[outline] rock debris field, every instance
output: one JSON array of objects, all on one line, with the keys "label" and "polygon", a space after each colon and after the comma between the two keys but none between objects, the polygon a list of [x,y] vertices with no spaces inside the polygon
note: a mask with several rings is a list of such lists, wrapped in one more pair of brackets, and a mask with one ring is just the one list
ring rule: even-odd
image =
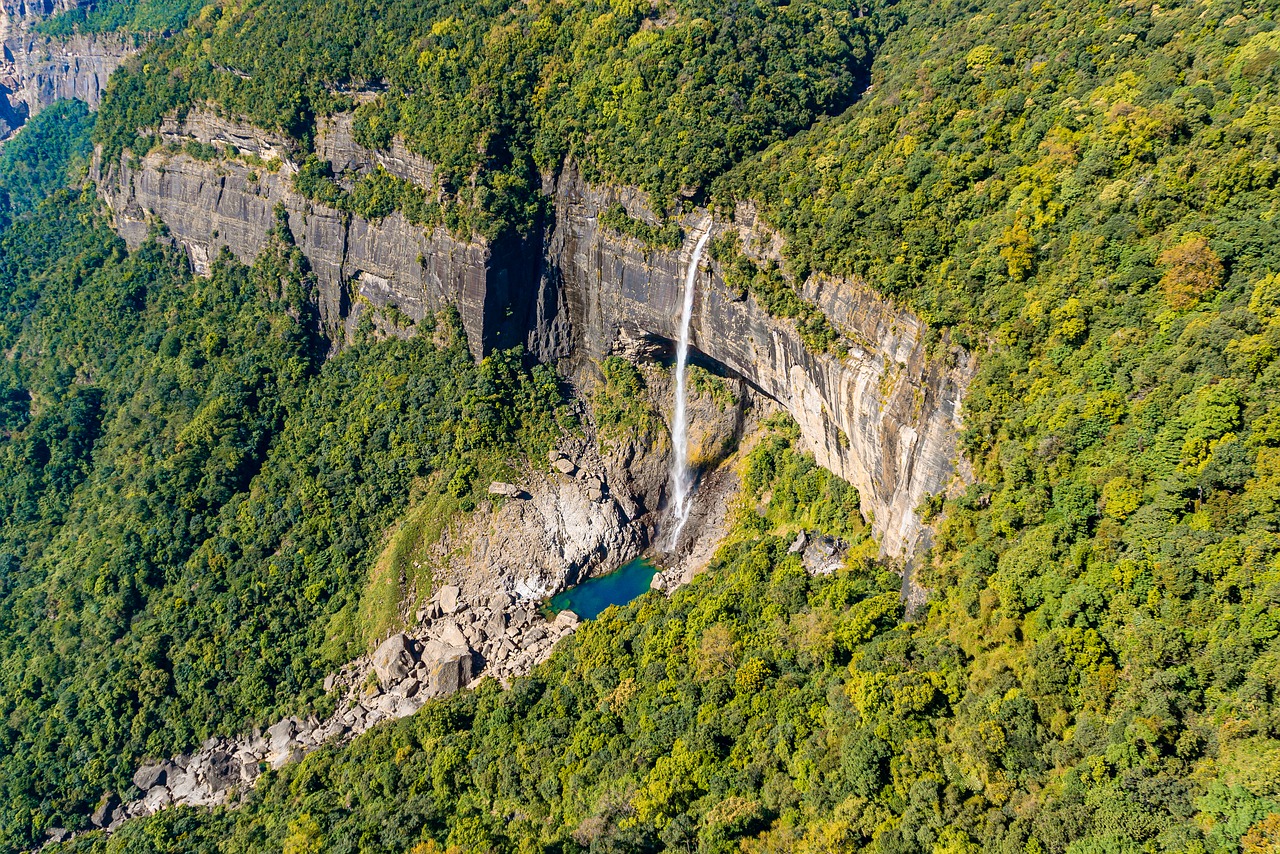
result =
[{"label": "rock debris field", "polygon": [[373,653],[355,660],[325,681],[325,690],[340,692],[337,710],[326,720],[286,718],[265,729],[240,738],[214,737],[196,752],[139,768],[132,779],[143,795],[127,804],[106,796],[92,817],[94,826],[113,829],[128,818],[150,814],[173,804],[210,806],[227,802],[251,788],[259,774],[297,760],[323,744],[347,742],[382,721],[411,715],[430,699],[451,694],[489,675],[506,684],[546,658],[558,639],[573,632],[579,621],[572,612],[561,612],[550,622],[538,612],[536,602],[518,601],[502,591],[481,602],[466,602],[455,585],[438,588],[430,603],[418,611],[418,628],[390,636]]}]

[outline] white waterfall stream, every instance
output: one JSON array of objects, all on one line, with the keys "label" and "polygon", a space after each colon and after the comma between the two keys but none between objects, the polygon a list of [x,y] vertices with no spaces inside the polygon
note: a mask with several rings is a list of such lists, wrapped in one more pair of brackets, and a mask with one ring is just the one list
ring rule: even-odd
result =
[{"label": "white waterfall stream", "polygon": [[689,447],[687,409],[687,369],[691,319],[697,275],[701,258],[710,234],[709,229],[696,242],[686,270],[676,364],[674,412],[672,422],[673,455],[670,475],[672,500],[671,505],[674,526],[670,539],[670,548],[674,550],[680,534],[689,517],[694,477],[689,465]]}]

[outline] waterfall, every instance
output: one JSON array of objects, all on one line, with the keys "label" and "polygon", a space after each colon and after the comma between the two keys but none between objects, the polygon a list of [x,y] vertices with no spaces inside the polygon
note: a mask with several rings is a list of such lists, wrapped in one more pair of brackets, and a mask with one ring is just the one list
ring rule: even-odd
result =
[{"label": "waterfall", "polygon": [[675,524],[670,540],[670,548],[674,550],[680,534],[690,514],[693,474],[689,466],[686,376],[695,285],[701,257],[710,234],[709,228],[696,242],[686,270],[676,364],[674,412],[672,422],[673,455],[670,476],[672,488],[672,512]]}]

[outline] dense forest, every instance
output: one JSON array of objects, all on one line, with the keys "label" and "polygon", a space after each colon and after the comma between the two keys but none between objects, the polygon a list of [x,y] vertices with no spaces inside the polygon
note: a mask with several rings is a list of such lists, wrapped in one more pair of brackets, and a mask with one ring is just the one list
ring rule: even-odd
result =
[{"label": "dense forest", "polygon": [[[726,244],[714,253],[727,281],[803,325],[813,350],[830,351],[835,334],[790,288],[810,275],[856,277],[919,313],[935,343],[958,342],[978,352],[980,369],[964,401],[963,453],[973,484],[921,507],[935,531],[917,576],[930,592],[925,609],[908,615],[856,512],[857,496],[799,451],[792,426],[776,422],[746,463],[733,528],[708,572],[669,598],[652,594],[587,626],[507,692],[489,683],[264,777],[239,809],[174,809],[68,846],[83,851],[871,851],[881,854],[1276,854],[1280,844],[1280,29],[1267,4],[1070,2],[593,2],[490,3],[249,0],[205,7],[113,79],[92,135],[110,157],[151,147],[161,116],[207,103],[291,136],[305,161],[319,115],[354,108],[360,141],[384,149],[395,134],[442,168],[417,219],[490,235],[536,231],[545,212],[540,175],[571,166],[595,180],[639,185],[665,215],[703,203],[726,215],[746,200],[785,238],[783,266],[754,269]],[[90,119],[70,108],[32,122],[0,158],[12,222],[0,237],[1,350],[0,527],[0,846],[28,846],[50,825],[77,823],[106,787],[125,792],[135,762],[321,699],[317,681],[391,617],[366,608],[365,571],[380,532],[431,489],[464,507],[481,470],[506,456],[538,453],[566,420],[555,375],[508,352],[474,364],[447,314],[407,341],[359,340],[331,352],[310,312],[310,276],[283,223],[253,266],[223,259],[201,280],[158,238],[130,254],[109,231],[91,193],[56,189],[83,148]],[[808,577],[786,545],[800,525],[859,543],[834,577]],[[622,361],[605,366],[615,429],[654,429],[624,398],[637,379]],[[609,226],[652,244],[673,243],[672,224],[644,227],[613,211]]]},{"label": "dense forest", "polygon": [[[477,365],[470,356],[456,316],[444,315],[409,341],[375,341],[366,328],[355,343],[327,361],[310,299],[311,277],[283,221],[274,230],[269,247],[251,268],[224,257],[206,279],[191,276],[184,256],[153,241],[130,254],[110,229],[92,194],[56,190],[41,205],[17,215],[0,236],[1,350],[12,355],[0,365],[0,713],[1,845],[21,848],[38,838],[42,825],[72,822],[106,790],[127,791],[140,756],[169,756],[219,732],[265,722],[319,698],[322,678],[396,623],[399,600],[427,591],[431,579],[407,579],[408,590],[367,589],[367,568],[383,546],[382,535],[411,503],[436,497],[442,510],[465,509],[507,458],[543,454],[565,419],[558,381],[548,367],[527,367],[519,352],[496,353]],[[25,143],[49,142],[25,169],[6,171],[0,183],[21,199],[73,163],[69,134],[85,130],[83,108],[40,113],[18,138]],[[22,153],[6,147],[4,165]]]}]

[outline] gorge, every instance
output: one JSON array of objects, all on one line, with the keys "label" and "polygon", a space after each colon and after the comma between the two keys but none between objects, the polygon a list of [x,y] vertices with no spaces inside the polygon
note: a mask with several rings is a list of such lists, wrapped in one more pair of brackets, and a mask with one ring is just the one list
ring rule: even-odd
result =
[{"label": "gorge", "polygon": [[[319,279],[321,317],[340,337],[364,315],[391,305],[415,321],[446,305],[457,305],[474,353],[523,343],[537,359],[558,362],[570,377],[582,376],[592,361],[620,352],[648,358],[679,349],[687,268],[679,251],[648,247],[601,224],[601,214],[615,204],[641,220],[655,220],[642,194],[630,188],[589,185],[571,165],[544,185],[553,207],[543,246],[456,239],[441,226],[424,233],[396,210],[376,222],[335,210],[296,193],[291,177],[297,168],[287,139],[199,110],[159,128],[166,145],[132,162],[98,163],[95,175],[118,229],[132,247],[139,245],[157,222],[203,271],[224,246],[246,261],[260,251],[278,205],[287,213],[291,230]],[[790,321],[773,318],[756,303],[727,289],[718,265],[714,265],[689,308],[689,334],[700,352],[778,403],[795,418],[819,462],[857,487],[886,555],[905,556],[916,550],[923,532],[916,509],[927,496],[946,490],[954,474],[961,399],[976,364],[972,355],[950,345],[927,348],[924,323],[857,280],[809,277],[801,294],[820,308],[848,342],[847,355],[813,353]],[[340,114],[321,123],[315,149],[340,172],[362,173],[379,167],[404,180],[426,180],[433,167],[395,143],[387,153],[364,149],[353,139],[350,117]],[[780,241],[745,203],[728,219],[713,219],[699,240],[736,233],[746,251],[762,258],[779,258]],[[186,142],[234,148],[238,156],[203,161],[182,150]],[[691,230],[701,214],[684,218]],[[269,170],[246,161],[278,164]]]}]

